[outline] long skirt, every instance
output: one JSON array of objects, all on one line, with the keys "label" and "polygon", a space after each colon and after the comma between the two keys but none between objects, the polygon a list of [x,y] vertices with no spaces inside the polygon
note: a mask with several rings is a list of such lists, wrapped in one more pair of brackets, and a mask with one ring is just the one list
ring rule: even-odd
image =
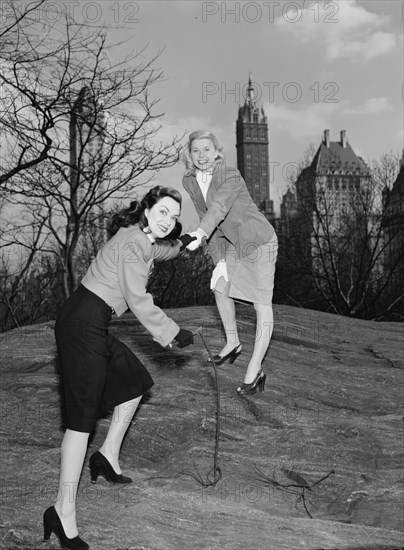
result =
[{"label": "long skirt", "polygon": [[55,330],[59,359],[62,399],[65,427],[80,432],[90,433],[94,428],[97,420],[115,406],[140,396],[153,386],[153,380],[145,367],[132,351],[108,332],[112,314],[112,308],[96,295],[81,285],[65,303],[56,321]]}]

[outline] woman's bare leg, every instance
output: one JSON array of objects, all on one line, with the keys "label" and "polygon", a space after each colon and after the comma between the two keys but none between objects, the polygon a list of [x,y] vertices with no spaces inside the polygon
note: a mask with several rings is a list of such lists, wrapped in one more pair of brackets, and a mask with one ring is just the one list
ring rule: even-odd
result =
[{"label": "woman's bare leg", "polygon": [[61,521],[67,538],[75,538],[78,534],[76,519],[76,500],[78,487],[88,443],[89,433],[78,432],[73,430],[67,429],[62,442],[61,451],[61,464],[59,484],[59,491],[57,501],[54,505]]},{"label": "woman's bare leg", "polygon": [[272,335],[274,322],[272,305],[253,304],[256,311],[256,334],[253,354],[248,365],[244,381],[247,384],[252,383],[260,370],[262,362],[269,345]]},{"label": "woman's bare leg", "polygon": [[100,451],[107,459],[117,474],[122,474],[119,464],[119,455],[123,439],[136,411],[142,396],[139,397],[121,404],[115,407],[109,430],[105,440],[100,450]]},{"label": "woman's bare leg", "polygon": [[216,303],[226,336],[226,344],[219,354],[219,355],[224,356],[231,352],[234,348],[240,344],[237,328],[236,319],[236,313],[234,300],[228,296],[230,285],[231,284],[227,283],[222,293],[217,291],[214,292]]}]

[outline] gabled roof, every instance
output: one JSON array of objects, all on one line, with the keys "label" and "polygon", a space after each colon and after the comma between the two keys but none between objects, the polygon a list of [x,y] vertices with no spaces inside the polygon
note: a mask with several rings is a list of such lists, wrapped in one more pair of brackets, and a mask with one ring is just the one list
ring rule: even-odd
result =
[{"label": "gabled roof", "polygon": [[329,142],[329,146],[327,147],[326,143],[322,142],[319,147],[312,161],[311,167],[316,173],[327,174],[354,174],[369,175],[369,169],[361,158],[357,156],[348,142],[346,142],[344,148],[341,142]]}]

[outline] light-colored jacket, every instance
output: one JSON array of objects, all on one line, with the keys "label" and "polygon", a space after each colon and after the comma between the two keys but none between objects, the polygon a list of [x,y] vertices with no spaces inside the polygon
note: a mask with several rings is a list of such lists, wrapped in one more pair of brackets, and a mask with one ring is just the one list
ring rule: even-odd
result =
[{"label": "light-colored jacket", "polygon": [[207,234],[209,252],[215,264],[221,259],[224,259],[229,242],[235,246],[237,257],[244,257],[252,253],[255,248],[272,240],[275,235],[275,230],[266,218],[259,210],[251,198],[243,178],[238,170],[227,166],[223,162],[215,165],[211,181],[205,201],[194,174],[185,175],[182,182],[184,188],[190,195],[200,220],[199,227]]},{"label": "light-colored jacket", "polygon": [[146,291],[149,275],[154,261],[160,261],[172,259],[179,254],[181,242],[179,240],[169,241],[158,240],[153,244],[137,224],[126,228],[120,228],[116,234],[103,246],[89,267],[87,272],[81,282],[84,286],[105,301],[109,306],[113,308],[117,316],[121,315],[129,308],[157,342],[163,346],[167,346],[179,332],[179,326],[158,307],[154,303],[152,295]]}]

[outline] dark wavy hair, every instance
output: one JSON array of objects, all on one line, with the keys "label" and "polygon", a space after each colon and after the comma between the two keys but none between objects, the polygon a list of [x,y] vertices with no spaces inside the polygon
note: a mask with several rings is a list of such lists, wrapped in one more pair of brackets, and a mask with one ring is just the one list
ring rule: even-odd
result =
[{"label": "dark wavy hair", "polygon": [[[150,209],[161,199],[165,197],[169,197],[176,201],[181,207],[182,203],[182,195],[175,189],[170,187],[156,186],[147,193],[140,202],[135,200],[130,203],[129,207],[123,209],[112,215],[107,227],[110,238],[122,227],[128,227],[137,223],[143,229],[149,225],[145,216],[145,210]],[[165,236],[164,239],[176,239],[181,235],[182,229],[181,223],[177,219],[175,226],[169,235]]]}]

